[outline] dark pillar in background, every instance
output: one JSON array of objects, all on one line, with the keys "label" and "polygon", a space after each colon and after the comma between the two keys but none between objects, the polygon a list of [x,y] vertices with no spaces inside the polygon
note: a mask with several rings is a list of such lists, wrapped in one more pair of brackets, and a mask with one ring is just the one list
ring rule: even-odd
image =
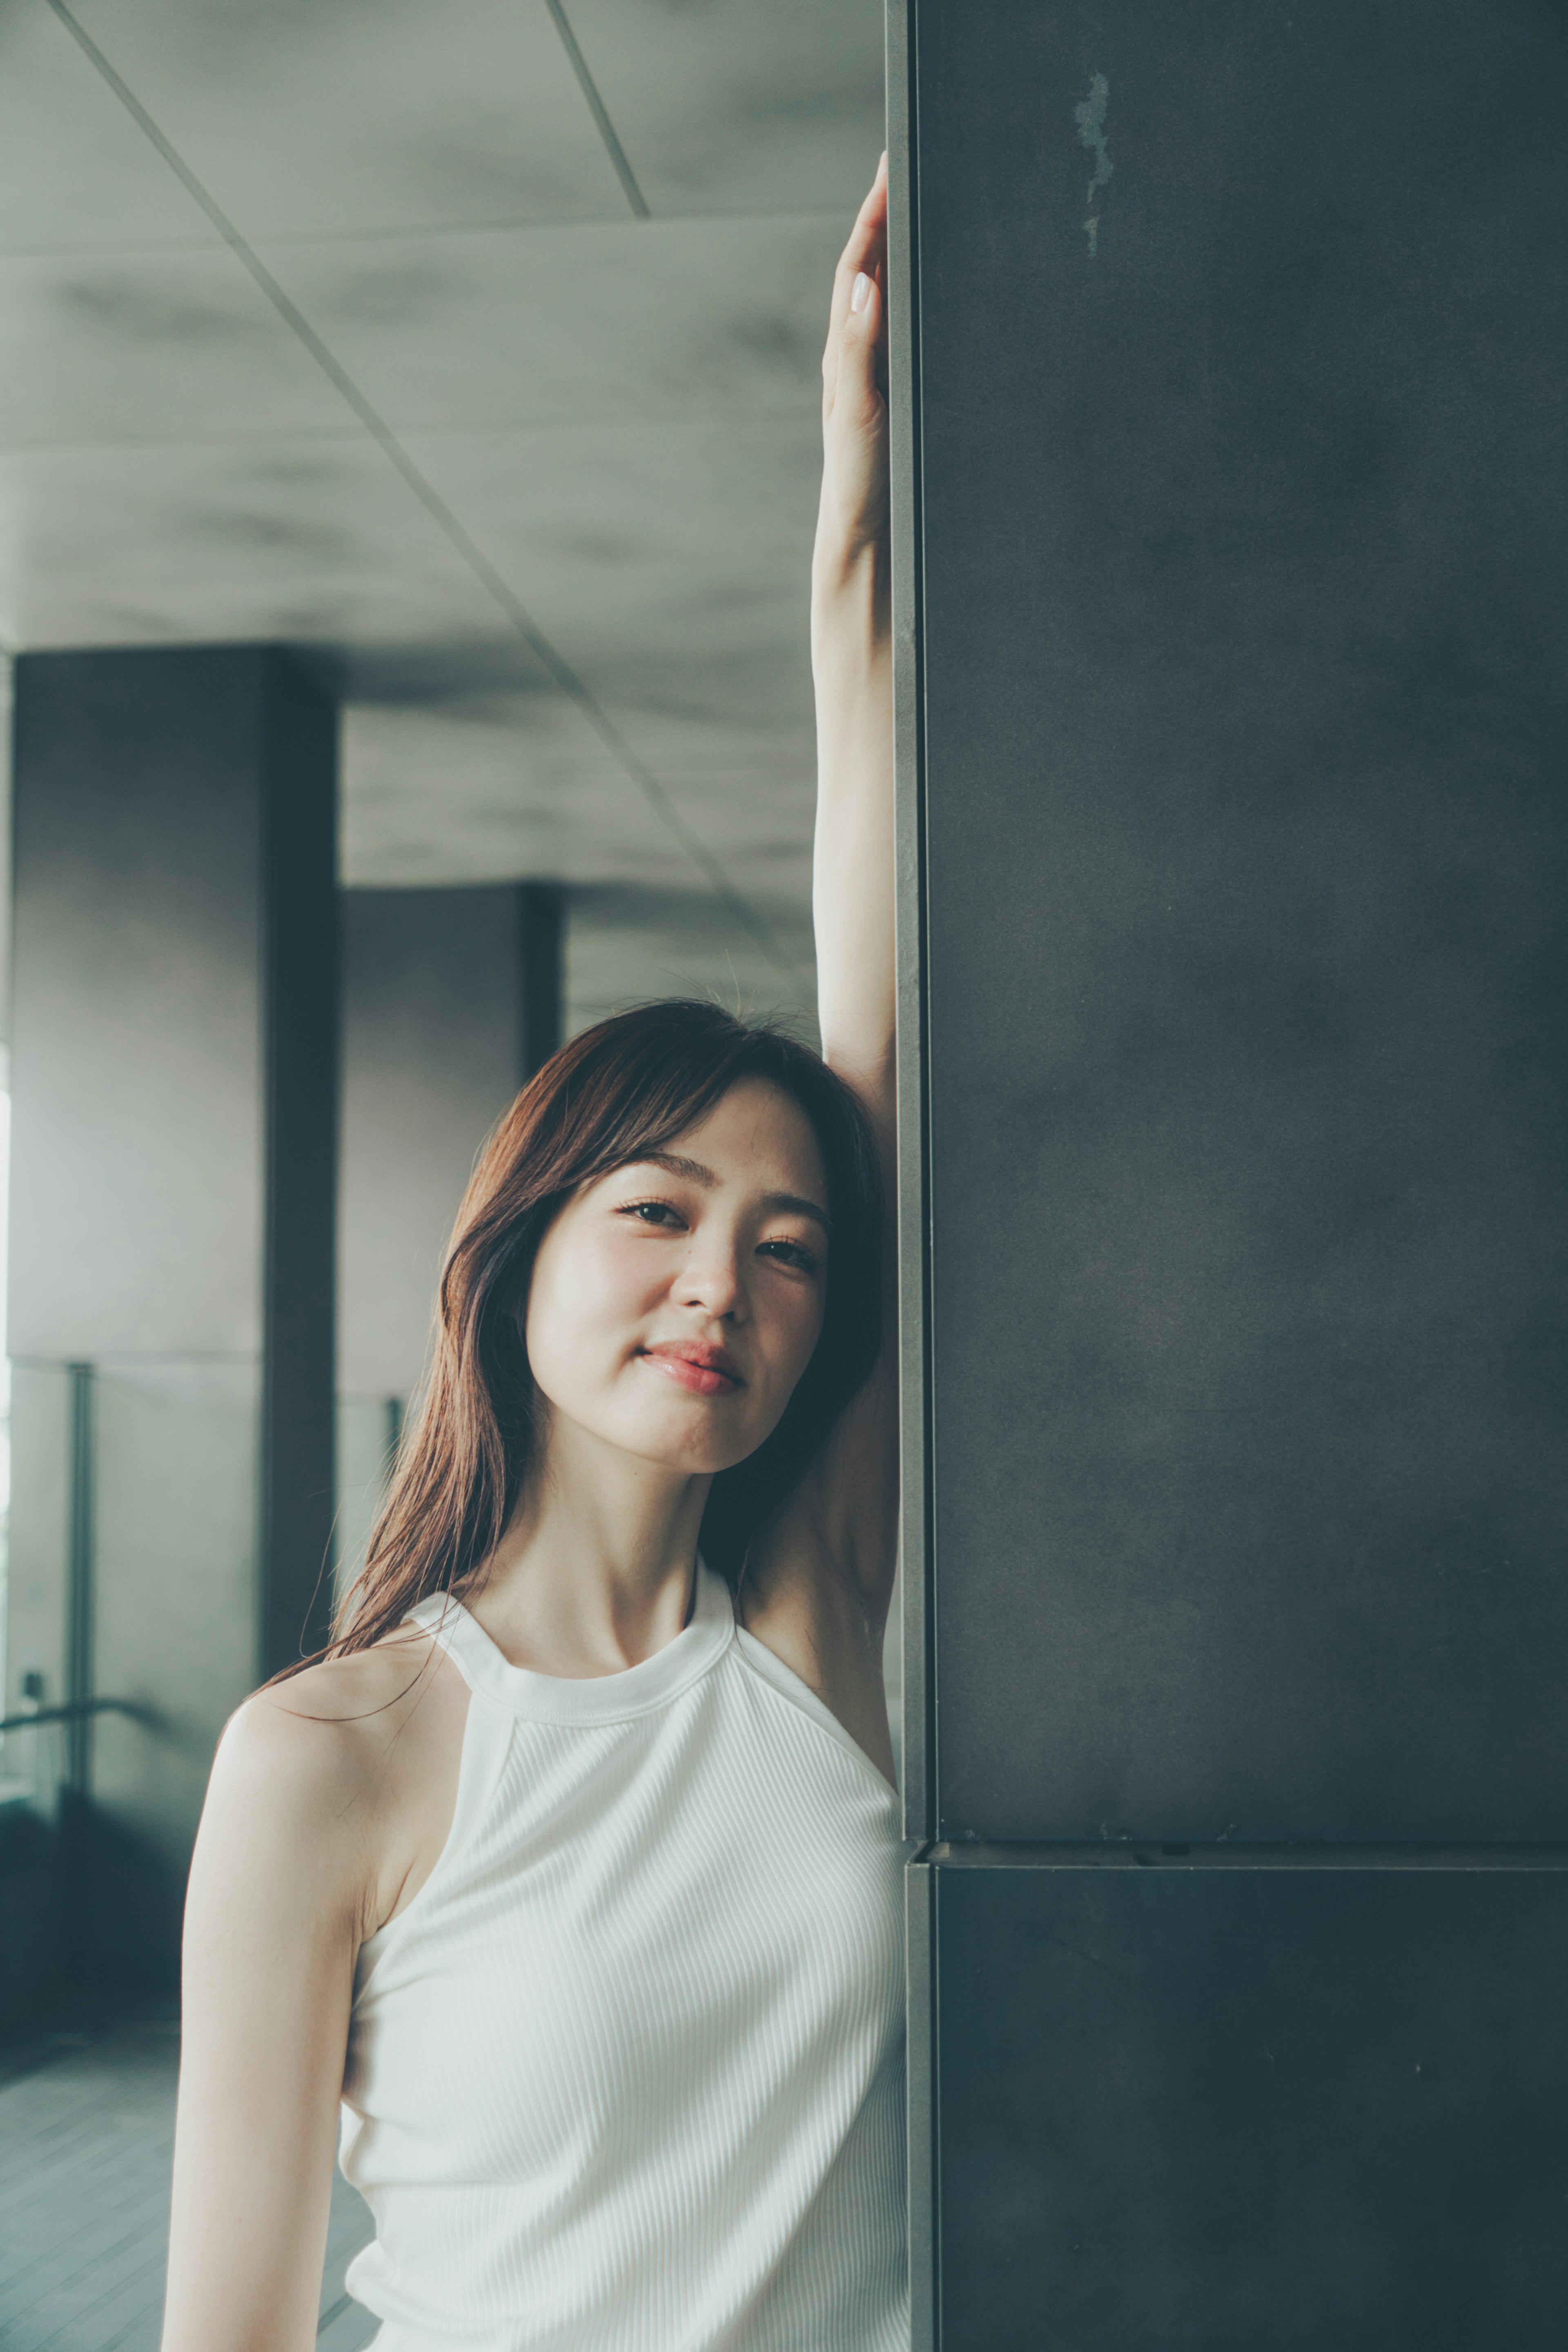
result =
[{"label": "dark pillar in background", "polygon": [[[46,1704],[93,1689],[142,1710],[95,1724],[89,1792],[113,1862],[95,1931],[152,1965],[169,1958],[179,1890],[215,1734],[246,1690],[321,1637],[332,1505],[333,1256],[337,1097],[336,710],[299,664],[276,648],[206,648],[24,655],[15,668],[13,1118],[9,1334],[15,1373],[7,1705],[28,1673],[43,1675]],[[165,1888],[164,1907],[126,1893],[131,1880]],[[86,1741],[71,1743],[72,1780],[85,1780]]]},{"label": "dark pillar in background", "polygon": [[329,1559],[334,1488],[335,1286],[340,956],[337,879],[337,713],[294,665],[273,655],[263,685],[266,1144],[261,1523],[261,1664],[273,1674],[329,1638],[331,1595]]},{"label": "dark pillar in background", "polygon": [[520,1007],[521,1083],[527,1083],[559,1047],[563,1039],[565,923],[565,895],[559,883],[534,880],[517,885],[517,948]]},{"label": "dark pillar in background", "polygon": [[528,883],[414,889],[351,889],[343,893],[345,952],[344,1072],[339,1260],[339,1573],[352,1572],[362,1552],[402,1414],[421,1379],[443,1252],[480,1146],[526,1081],[560,1042],[565,895],[556,883]]},{"label": "dark pillar in background", "polygon": [[1467,0],[1211,0],[1205,5],[914,3],[894,8],[897,449],[906,1237],[929,1295],[928,1442],[913,1353],[907,1520],[929,1580],[911,1579],[909,1679],[927,1696],[911,1755],[911,1829],[934,1842],[911,1875],[918,2306],[946,2351],[1472,2347],[1560,2344],[1568,2329],[1568,1707],[1565,1159],[1564,382],[1568,368],[1568,42],[1560,8]]}]

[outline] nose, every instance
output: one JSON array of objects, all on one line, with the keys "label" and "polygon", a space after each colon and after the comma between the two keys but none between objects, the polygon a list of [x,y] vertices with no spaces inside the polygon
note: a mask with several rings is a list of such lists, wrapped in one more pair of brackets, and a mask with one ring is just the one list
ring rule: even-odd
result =
[{"label": "nose", "polygon": [[734,1244],[714,1235],[699,1240],[685,1261],[679,1290],[682,1303],[716,1318],[737,1322],[745,1320],[745,1293],[739,1255]]}]

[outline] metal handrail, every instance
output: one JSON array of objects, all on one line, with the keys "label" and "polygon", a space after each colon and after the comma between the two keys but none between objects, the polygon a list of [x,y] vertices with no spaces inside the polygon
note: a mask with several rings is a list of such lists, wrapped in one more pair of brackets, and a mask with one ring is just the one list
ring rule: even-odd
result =
[{"label": "metal handrail", "polygon": [[41,1706],[27,1712],[0,1718],[0,1735],[37,1725],[61,1721],[74,1721],[98,1713],[114,1712],[149,1725],[155,1721],[154,1710],[137,1703],[110,1697],[97,1697],[45,1706]]}]

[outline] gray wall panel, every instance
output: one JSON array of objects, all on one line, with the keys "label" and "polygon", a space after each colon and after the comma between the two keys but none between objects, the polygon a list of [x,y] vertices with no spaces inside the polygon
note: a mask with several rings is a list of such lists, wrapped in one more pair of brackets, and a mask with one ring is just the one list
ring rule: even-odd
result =
[{"label": "gray wall panel", "polygon": [[1072,7],[990,4],[916,11],[940,1822],[955,1836],[1438,1839],[1568,1837],[1568,1588],[1560,1573],[1568,1475],[1562,1422],[1568,1299],[1564,1213],[1564,603],[1568,19],[1544,4],[1110,0]]},{"label": "gray wall panel", "polygon": [[1154,1867],[938,1868],[943,2352],[1549,2352],[1568,2330],[1568,2030],[1560,1988],[1568,1966],[1568,1869],[1193,1867],[1157,1859]]}]

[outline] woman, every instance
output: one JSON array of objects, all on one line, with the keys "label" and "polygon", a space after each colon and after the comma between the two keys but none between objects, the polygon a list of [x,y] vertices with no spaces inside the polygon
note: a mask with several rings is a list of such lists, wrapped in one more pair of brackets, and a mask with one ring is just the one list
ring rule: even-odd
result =
[{"label": "woman", "polygon": [[702,1005],[651,1006],[575,1038],[522,1094],[482,1156],[451,1246],[429,1389],[347,1614],[325,1659],[247,1701],[221,1743],[192,1872],[165,2352],[304,2352],[313,2342],[340,2100],[343,2168],[370,2199],[378,2230],[349,2283],[382,2321],[382,2351],[890,2352],[904,2330],[899,1847],[881,1658],[895,1548],[894,1391],[880,1202],[893,1117],[892,785],[883,331],[884,168],[839,264],[824,367],[825,467],[811,603],[821,763],[814,894],[823,1059]]}]

